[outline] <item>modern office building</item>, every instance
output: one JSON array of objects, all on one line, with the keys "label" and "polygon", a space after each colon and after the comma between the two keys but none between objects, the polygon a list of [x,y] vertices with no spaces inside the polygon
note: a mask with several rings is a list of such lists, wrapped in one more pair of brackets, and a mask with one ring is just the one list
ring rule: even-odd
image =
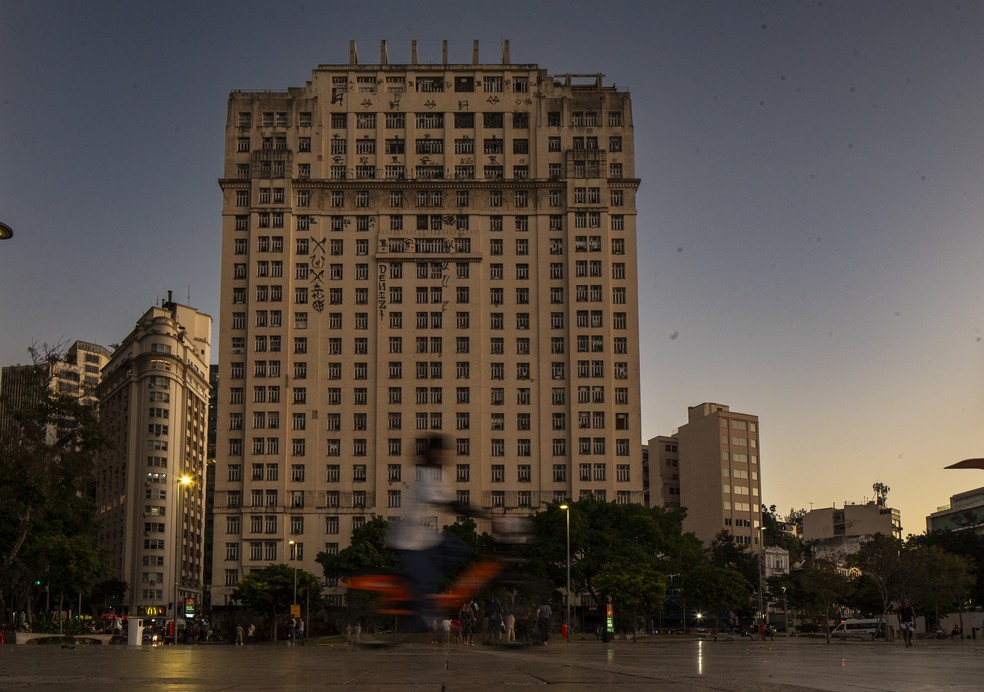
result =
[{"label": "modern office building", "polygon": [[346,547],[353,529],[374,516],[397,519],[415,472],[415,459],[427,435],[444,433],[457,457],[449,479],[460,501],[496,512],[527,515],[546,503],[589,495],[608,501],[642,502],[636,260],[636,190],[630,94],[603,82],[603,75],[551,75],[537,65],[511,63],[506,42],[499,63],[480,62],[476,43],[469,62],[449,62],[445,42],[439,61],[423,64],[413,43],[409,62],[391,65],[385,42],[375,64],[360,64],[353,43],[348,64],[318,66],[306,85],[281,91],[234,92],[229,96],[223,178],[222,263],[213,604],[227,603],[239,578],[252,570],[284,561],[320,575],[317,554]]},{"label": "modern office building", "polygon": [[984,534],[984,487],[952,495],[948,504],[940,507],[933,513],[926,518],[927,532],[940,531],[971,531]]},{"label": "modern office building", "polygon": [[98,388],[100,415],[107,441],[94,470],[99,544],[113,555],[113,576],[129,583],[124,609],[131,615],[172,616],[178,603],[181,615],[195,613],[203,588],[204,513],[211,317],[192,308],[170,301],[147,311],[115,351],[103,371],[103,378]]},{"label": "modern office building", "polygon": [[761,487],[758,421],[756,416],[731,411],[728,406],[714,403],[705,403],[688,408],[688,422],[679,428],[676,435],[655,437],[649,441],[650,504],[671,507],[684,507],[687,511],[683,529],[695,533],[707,546],[722,529],[732,534],[737,543],[758,549],[761,520]]}]

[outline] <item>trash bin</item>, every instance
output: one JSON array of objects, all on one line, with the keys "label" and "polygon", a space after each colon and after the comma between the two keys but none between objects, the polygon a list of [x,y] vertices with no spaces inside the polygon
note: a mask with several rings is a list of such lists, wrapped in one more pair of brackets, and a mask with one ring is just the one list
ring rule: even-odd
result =
[{"label": "trash bin", "polygon": [[142,642],[144,626],[144,619],[130,618],[128,621],[128,646],[141,646]]}]

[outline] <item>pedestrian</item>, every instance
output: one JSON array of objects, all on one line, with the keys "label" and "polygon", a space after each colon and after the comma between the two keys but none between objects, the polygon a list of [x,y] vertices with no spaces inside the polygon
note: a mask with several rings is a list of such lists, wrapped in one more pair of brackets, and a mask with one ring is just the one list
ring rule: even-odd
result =
[{"label": "pedestrian", "polygon": [[244,633],[243,628],[241,624],[237,624],[236,629],[236,639],[235,644],[238,646],[242,646],[244,643]]},{"label": "pedestrian", "polygon": [[461,624],[462,634],[462,643],[466,645],[474,645],[473,638],[474,620],[477,607],[473,601],[468,601],[462,605],[459,611],[459,619]]},{"label": "pedestrian", "polygon": [[442,633],[441,640],[444,645],[449,645],[451,640],[451,636],[452,624],[450,618],[446,617],[441,621],[441,631]]},{"label": "pedestrian", "polygon": [[552,609],[545,600],[537,609],[536,614],[536,620],[538,629],[540,636],[540,644],[546,646],[549,638],[550,630],[550,622],[552,615]]},{"label": "pedestrian", "polygon": [[247,629],[247,635],[246,644],[255,644],[255,635],[256,629],[255,624],[251,623]]},{"label": "pedestrian", "polygon": [[296,619],[293,617],[291,617],[288,622],[288,646],[292,646],[295,644],[296,636]]},{"label": "pedestrian", "polygon": [[304,621],[302,617],[298,617],[296,623],[296,635],[299,640],[301,645],[305,645],[305,625]]},{"label": "pedestrian", "polygon": [[915,613],[908,598],[903,598],[902,602],[897,614],[900,629],[902,632],[905,647],[908,648],[912,646],[912,636],[915,624]]},{"label": "pedestrian", "polygon": [[516,618],[512,608],[507,610],[504,620],[506,630],[506,634],[505,638],[507,642],[516,642],[516,632],[515,630]]}]

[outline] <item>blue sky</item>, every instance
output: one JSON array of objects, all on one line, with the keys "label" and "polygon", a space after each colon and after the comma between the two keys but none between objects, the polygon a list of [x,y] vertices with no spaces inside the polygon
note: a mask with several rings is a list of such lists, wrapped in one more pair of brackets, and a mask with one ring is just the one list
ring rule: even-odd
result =
[{"label": "blue sky", "polygon": [[357,39],[363,62],[375,62],[380,38],[389,42],[391,62],[408,61],[410,40],[418,39],[422,61],[439,62],[441,39],[449,40],[451,59],[467,63],[473,38],[481,41],[482,61],[498,62],[501,39],[510,39],[512,61],[538,64],[552,73],[597,72],[632,93],[636,130],[642,335],[643,437],[668,433],[686,421],[687,406],[712,400],[761,417],[764,501],[785,510],[869,499],[875,480],[890,485],[889,503],[902,509],[904,531],[922,533],[925,516],[956,492],[984,485],[984,475],[941,468],[964,457],[984,455],[984,345],[982,332],[984,172],[983,4],[963,2],[474,2],[58,2],[0,0],[0,216],[17,234],[0,245],[0,363],[25,362],[30,343],[82,339],[108,344],[123,339],[139,316],[168,290],[207,313],[218,315],[220,178],[227,93],[303,85],[316,65],[347,61],[348,40]]}]

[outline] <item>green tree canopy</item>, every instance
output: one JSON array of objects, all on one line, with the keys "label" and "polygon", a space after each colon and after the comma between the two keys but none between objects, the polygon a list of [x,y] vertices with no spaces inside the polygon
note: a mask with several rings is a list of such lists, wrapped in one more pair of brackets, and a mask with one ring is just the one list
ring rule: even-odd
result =
[{"label": "green tree canopy", "polygon": [[320,598],[322,582],[317,576],[285,564],[272,564],[267,567],[244,576],[238,583],[233,592],[234,599],[240,601],[248,608],[258,613],[271,615],[272,639],[276,640],[276,631],[278,618],[289,612],[289,607],[294,601],[294,588],[296,578],[297,603],[302,603],[310,596]]},{"label": "green tree canopy", "polygon": [[823,623],[827,642],[830,642],[829,621],[838,608],[851,594],[852,584],[848,576],[830,561],[810,558],[802,568],[794,570],[789,574],[771,581],[778,590],[785,586],[789,607],[800,610],[806,615],[820,619]]},{"label": "green tree canopy", "polygon": [[902,583],[903,593],[908,595],[915,607],[923,609],[938,623],[941,614],[959,609],[975,584],[974,567],[970,559],[965,556],[952,554],[937,546],[921,546],[917,545],[906,551],[903,563]]},{"label": "green tree canopy", "polygon": [[720,615],[746,607],[752,594],[752,587],[744,576],[734,569],[708,564],[702,564],[689,571],[685,576],[683,582],[683,592],[687,605],[699,611],[705,611],[714,623],[714,628],[718,627]]},{"label": "green tree canopy", "polygon": [[899,578],[903,548],[902,540],[879,533],[872,536],[861,545],[858,553],[849,559],[849,564],[862,572],[864,581],[871,584],[877,592],[880,602],[881,619],[884,620],[888,612],[892,601],[899,588]]},{"label": "green tree canopy", "polygon": [[25,609],[31,619],[35,597],[39,595],[34,583],[42,579],[50,591],[57,589],[74,594],[87,593],[104,567],[101,556],[96,553],[92,505],[86,498],[85,488],[94,467],[95,453],[105,443],[94,406],[86,399],[53,391],[50,385],[52,372],[64,357],[56,348],[43,347],[30,349],[35,362],[21,373],[26,385],[17,389],[19,397],[2,401],[5,424],[0,432],[0,504],[5,514],[0,524],[0,606],[7,610],[6,594],[13,593],[15,610]]},{"label": "green tree canopy", "polygon": [[[569,504],[570,519],[571,578],[574,592],[589,593],[597,602],[603,602],[605,594],[595,580],[608,564],[630,564],[665,573],[687,569],[703,560],[703,551],[699,541],[693,534],[685,534],[682,529],[684,511],[637,505],[600,502],[592,498],[583,498]],[[531,572],[557,585],[565,584],[567,551],[565,511],[556,502],[532,517],[535,539],[526,552]]]},{"label": "green tree canopy", "polygon": [[923,535],[910,537],[907,543],[913,546],[938,547],[952,554],[964,556],[972,561],[975,581],[967,597],[972,603],[979,606],[984,604],[984,535],[970,530],[958,531],[936,531]]},{"label": "green tree canopy", "polygon": [[628,623],[632,631],[634,642],[638,628],[645,625],[646,615],[660,606],[666,597],[667,579],[663,574],[644,565],[619,561],[605,565],[595,578],[595,583],[600,590],[611,597],[617,618]]}]

